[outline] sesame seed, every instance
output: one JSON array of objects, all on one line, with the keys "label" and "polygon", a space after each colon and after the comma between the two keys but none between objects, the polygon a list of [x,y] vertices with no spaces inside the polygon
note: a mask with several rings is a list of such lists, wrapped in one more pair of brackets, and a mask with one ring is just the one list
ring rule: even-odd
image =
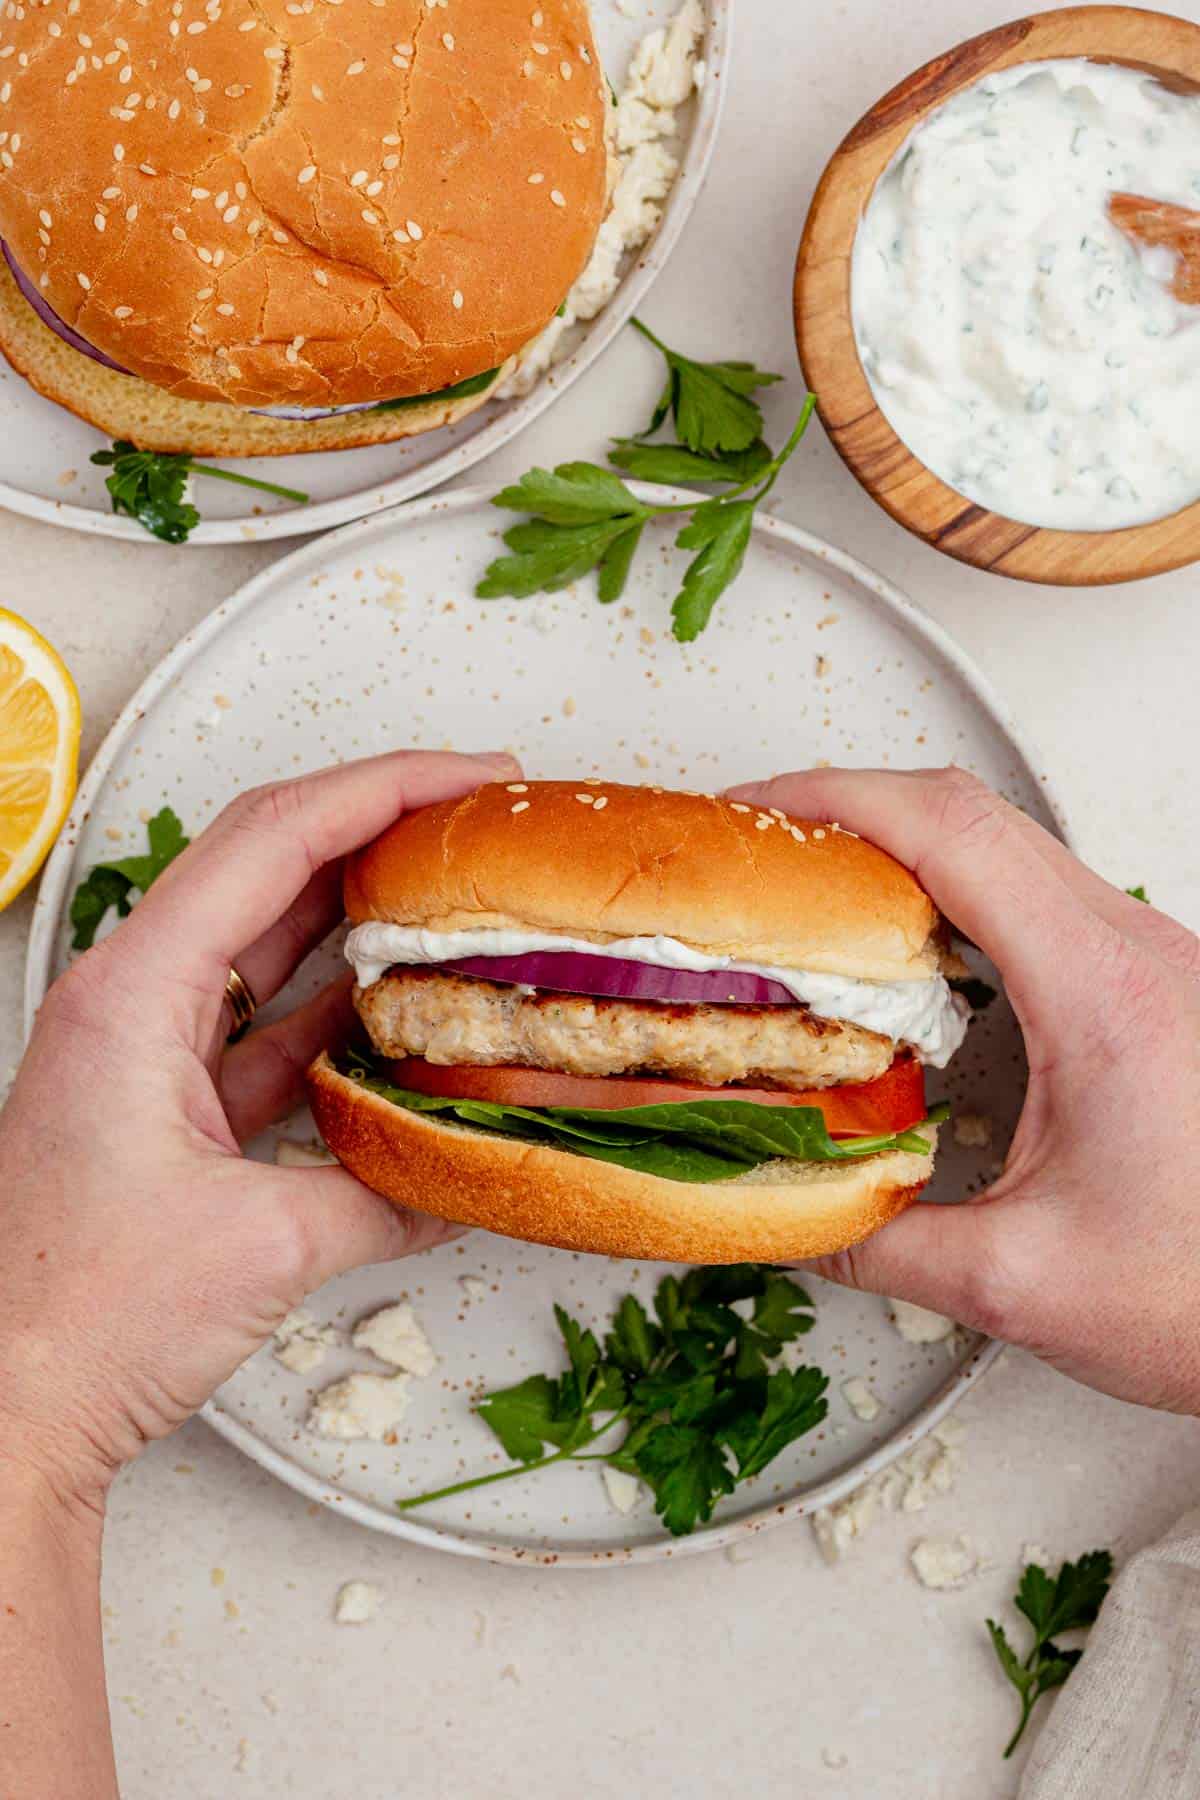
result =
[{"label": "sesame seed", "polygon": [[824,829],[818,828],[813,831],[812,835],[815,840],[823,840],[827,835]]},{"label": "sesame seed", "polygon": [[564,59],[559,66],[560,77],[565,81],[572,79],[573,73],[572,65]]},{"label": "sesame seed", "polygon": [[531,78],[534,72],[534,67],[531,61],[525,60],[522,64],[522,73],[527,78]]},{"label": "sesame seed", "polygon": [[730,802],[730,809],[741,814],[747,814],[751,810],[745,803]]},{"label": "sesame seed", "polygon": [[768,810],[772,817],[782,822],[787,823],[787,816],[781,809],[774,807],[769,807]]},{"label": "sesame seed", "polygon": [[235,222],[240,213],[240,208],[236,203],[229,206],[222,214],[222,219],[224,223],[229,224]]},{"label": "sesame seed", "polygon": [[118,162],[123,161],[125,154],[124,144],[118,143],[113,146],[113,159]]},{"label": "sesame seed", "polygon": [[586,154],[588,149],[586,141],[577,136],[572,138],[572,148],[579,154]]},{"label": "sesame seed", "polygon": [[297,176],[297,181],[299,185],[304,185],[310,182],[315,178],[317,171],[315,165],[309,164],[300,169]]},{"label": "sesame seed", "polygon": [[774,823],[772,819],[765,815],[760,815],[756,821],[756,829],[761,830],[769,829]]},{"label": "sesame seed", "polygon": [[407,232],[400,228],[393,229],[392,236],[393,240],[402,243],[407,243],[411,241]]},{"label": "sesame seed", "polygon": [[533,41],[531,46],[535,54],[541,56],[545,56],[549,54],[549,50],[547,45],[537,41]]},{"label": "sesame seed", "polygon": [[177,119],[182,109],[181,102],[177,99],[173,99],[168,109],[168,115],[169,119],[173,120]]},{"label": "sesame seed", "polygon": [[[199,258],[205,263],[211,265],[214,260],[212,252],[205,247],[199,246],[196,252]],[[180,230],[178,234],[181,238],[186,235]]]},{"label": "sesame seed", "polygon": [[215,290],[210,285],[197,291],[196,298],[200,300],[204,300],[210,298]]},{"label": "sesame seed", "polygon": [[790,834],[795,841],[802,844],[807,841],[805,834],[799,827],[792,825],[788,827]]},{"label": "sesame seed", "polygon": [[323,90],[319,85],[314,83],[311,87],[312,96],[319,101],[324,101],[324,94]]},{"label": "sesame seed", "polygon": [[378,216],[372,209],[366,208],[362,210],[361,216],[364,222],[374,225],[378,223]]},{"label": "sesame seed", "polygon": [[406,229],[410,238],[414,241],[421,241],[424,235],[422,229],[417,223],[410,219],[406,221]]},{"label": "sesame seed", "polygon": [[283,47],[271,46],[264,49],[263,55],[266,60],[279,61],[283,60],[285,53]]},{"label": "sesame seed", "polygon": [[599,811],[605,808],[608,803],[607,797],[602,795],[596,798],[594,805],[594,811]]},{"label": "sesame seed", "polygon": [[447,51],[453,51],[455,48],[455,40],[452,34],[448,32],[443,34],[442,38],[442,42]]},{"label": "sesame seed", "polygon": [[366,66],[365,60],[359,59],[349,64],[346,70],[346,74],[350,76],[358,75],[364,71]]},{"label": "sesame seed", "polygon": [[320,285],[324,287],[328,287],[328,274],[322,269],[317,269],[313,271],[315,281]]},{"label": "sesame seed", "polygon": [[531,23],[535,29],[540,28],[544,22],[544,13],[540,10],[536,10],[531,17]]},{"label": "sesame seed", "polygon": [[595,798],[593,795],[586,793],[575,793],[575,799],[582,804],[590,806],[594,804]]},{"label": "sesame seed", "polygon": [[540,172],[532,172],[528,178],[529,185],[538,185],[544,183],[545,179],[544,173]]},{"label": "sesame seed", "polygon": [[252,31],[257,28],[257,19],[249,18],[240,23],[238,27],[239,31],[244,33]]},{"label": "sesame seed", "polygon": [[554,205],[561,208],[566,206],[565,198],[559,189],[552,189],[550,195],[550,199]]},{"label": "sesame seed", "polygon": [[360,169],[354,172],[349,179],[350,185],[353,188],[364,185],[368,179],[368,171]]},{"label": "sesame seed", "polygon": [[528,792],[528,785],[523,783],[506,784],[506,792],[513,794],[524,794]]},{"label": "sesame seed", "polygon": [[193,198],[202,200],[210,197],[210,190],[203,187],[193,187],[190,191]]},{"label": "sesame seed", "polygon": [[104,213],[98,213],[94,215],[93,223],[96,230],[102,233],[106,228],[106,219]]},{"label": "sesame seed", "polygon": [[591,65],[592,61],[592,57],[587,47],[583,45],[579,45],[579,52],[581,59],[586,65]]},{"label": "sesame seed", "polygon": [[285,244],[289,241],[287,233],[276,227],[272,227],[272,237],[274,242]]},{"label": "sesame seed", "polygon": [[235,313],[235,308],[233,304],[226,302],[218,305],[216,309],[217,313],[224,316],[231,316]]},{"label": "sesame seed", "polygon": [[114,316],[119,319],[124,319],[132,316],[133,308],[123,305],[114,308]]},{"label": "sesame seed", "polygon": [[452,299],[452,303],[455,309],[461,310],[464,304],[464,297],[461,291],[455,290]]},{"label": "sesame seed", "polygon": [[530,808],[530,802],[526,800],[522,800],[517,802],[512,806],[511,811],[514,815],[521,813]]},{"label": "sesame seed", "polygon": [[186,233],[183,228],[176,224],[172,228],[171,234],[173,238],[178,241],[186,241]]},{"label": "sesame seed", "polygon": [[385,171],[391,171],[398,167],[400,160],[399,156],[393,153],[385,157],[382,162],[382,166]]},{"label": "sesame seed", "polygon": [[385,146],[399,146],[402,141],[398,134],[390,133],[384,135],[381,141]]},{"label": "sesame seed", "polygon": [[42,224],[49,229],[52,225],[52,215],[44,208],[39,211],[38,217]]},{"label": "sesame seed", "polygon": [[86,291],[90,289],[92,285],[90,279],[85,274],[77,272],[76,278],[80,287]]}]

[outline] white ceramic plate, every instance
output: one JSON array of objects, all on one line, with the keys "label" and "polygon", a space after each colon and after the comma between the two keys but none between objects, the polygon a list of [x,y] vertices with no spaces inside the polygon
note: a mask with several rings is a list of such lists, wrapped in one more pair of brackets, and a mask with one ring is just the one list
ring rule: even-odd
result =
[{"label": "white ceramic plate", "polygon": [[[323,531],[420,495],[466,472],[537,418],[593,363],[635,311],[665,265],[700,194],[717,137],[726,88],[733,0],[704,0],[709,25],[701,54],[708,70],[704,88],[680,113],[680,169],[656,236],[631,260],[619,290],[597,318],[581,329],[577,347],[524,398],[491,403],[454,425],[391,445],[318,455],[244,459],[227,466],[310,494],[310,503],[300,507],[221,482],[205,482],[199,503],[204,516],[187,541],[193,545],[266,540]],[[0,356],[0,507],[70,528],[153,546],[158,541],[133,520],[112,513],[101,470],[90,465],[90,454],[108,443],[94,429],[36,393]],[[676,5],[637,6],[629,18],[609,0],[593,0],[594,28],[604,64],[615,81],[642,36],[673,18]]]},{"label": "white ceramic plate", "polygon": [[[623,778],[710,789],[758,773],[829,760],[907,766],[956,758],[1051,825],[1046,776],[978,674],[945,636],[881,578],[808,534],[769,518],[758,522],[741,580],[696,645],[682,649],[664,628],[681,558],[656,526],[639,557],[627,603],[601,609],[589,584],[559,596],[481,604],[471,591],[505,524],[480,490],[464,490],[348,527],[268,568],[179,643],[130,702],[94,761],[43,881],[28,953],[27,1018],[66,959],[65,910],[78,879],[96,860],[132,849],[143,833],[139,817],[168,801],[195,832],[240,788],[334,760],[404,745],[512,746],[533,775]],[[519,1245],[478,1234],[412,1262],[358,1272],[333,1283],[310,1303],[320,1320],[348,1324],[382,1302],[411,1297],[442,1359],[436,1375],[413,1385],[413,1406],[398,1445],[323,1444],[303,1429],[310,1389],[369,1359],[337,1351],[315,1378],[294,1377],[263,1351],[226,1386],[207,1413],[216,1428],[290,1484],[371,1526],[447,1549],[504,1560],[593,1564],[684,1554],[825,1504],[900,1454],[939,1417],[997,1352],[977,1339],[918,1349],[897,1337],[882,1302],[816,1284],[819,1322],[805,1349],[833,1376],[829,1421],[723,1506],[712,1528],[674,1544],[644,1502],[626,1519],[611,1511],[594,1468],[560,1468],[401,1517],[394,1498],[497,1466],[492,1436],[470,1411],[471,1394],[559,1364],[550,1313],[553,1300],[598,1323],[629,1286],[647,1297],[662,1270]],[[956,1199],[1002,1155],[1024,1088],[1019,1035],[1001,1000],[982,1016],[949,1076],[933,1078],[932,1091],[995,1120],[988,1151],[963,1150],[947,1131],[933,1192]],[[852,1416],[839,1387],[852,1374],[867,1377],[884,1409],[870,1427]],[[334,950],[293,983],[293,1000],[327,979]],[[486,1279],[487,1295],[471,1300],[459,1279],[470,1273]],[[287,1136],[310,1137],[307,1119],[290,1123]]]}]

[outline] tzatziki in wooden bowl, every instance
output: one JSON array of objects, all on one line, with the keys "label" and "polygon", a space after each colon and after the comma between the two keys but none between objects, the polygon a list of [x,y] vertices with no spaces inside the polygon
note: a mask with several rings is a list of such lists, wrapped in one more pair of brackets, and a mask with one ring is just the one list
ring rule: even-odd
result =
[{"label": "tzatziki in wooden bowl", "polygon": [[1111,191],[1127,191],[1167,205],[1200,208],[1200,26],[1170,16],[1118,6],[1088,6],[1032,16],[997,28],[929,63],[883,97],[847,135],[823,172],[805,227],[796,269],[795,322],[801,364],[833,443],[859,482],[900,524],[958,560],[1022,580],[1093,586],[1151,575],[1200,559],[1200,307],[1184,305],[1172,290],[1175,257],[1124,235],[1108,210]]}]

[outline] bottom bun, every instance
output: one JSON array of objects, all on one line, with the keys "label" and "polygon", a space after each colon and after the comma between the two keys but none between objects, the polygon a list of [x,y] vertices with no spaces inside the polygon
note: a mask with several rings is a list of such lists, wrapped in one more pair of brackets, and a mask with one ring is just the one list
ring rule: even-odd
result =
[{"label": "bottom bun", "polygon": [[359,1180],[398,1205],[524,1240],[619,1257],[697,1264],[786,1261],[823,1255],[859,1242],[892,1219],[915,1199],[930,1177],[933,1156],[896,1151],[845,1165],[774,1160],[724,1183],[690,1183],[673,1181],[559,1150],[482,1132],[404,1109],[341,1074],[324,1055],[309,1068],[307,1079],[311,1109],[326,1145]]},{"label": "bottom bun", "polygon": [[418,435],[457,421],[486,403],[516,361],[506,364],[488,389],[459,399],[436,400],[391,411],[370,410],[315,420],[288,420],[265,416],[229,404],[179,399],[139,377],[114,371],[71,347],[40,319],[20,290],[10,270],[0,258],[0,350],[16,370],[41,394],[72,412],[114,440],[128,440],[143,450],[232,458],[321,452],[379,445]]}]

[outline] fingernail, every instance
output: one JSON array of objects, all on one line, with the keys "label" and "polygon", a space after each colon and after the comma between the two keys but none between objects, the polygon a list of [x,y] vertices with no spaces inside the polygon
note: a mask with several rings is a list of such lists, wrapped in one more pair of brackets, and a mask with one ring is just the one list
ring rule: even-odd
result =
[{"label": "fingernail", "polygon": [[501,773],[521,773],[521,766],[517,759],[506,751],[472,752],[472,760],[483,763]]}]

